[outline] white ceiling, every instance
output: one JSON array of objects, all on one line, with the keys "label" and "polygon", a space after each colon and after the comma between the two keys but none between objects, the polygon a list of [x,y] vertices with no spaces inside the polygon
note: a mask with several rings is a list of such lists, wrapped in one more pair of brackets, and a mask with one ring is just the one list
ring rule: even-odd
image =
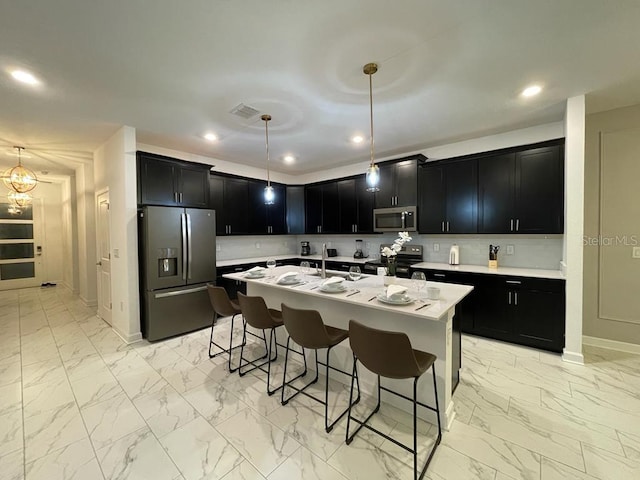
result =
[{"label": "white ceiling", "polygon": [[[591,113],[640,102],[640,3],[636,0],[358,0],[217,0],[131,0],[127,1],[47,0],[0,0],[0,162],[13,164],[16,158],[7,155],[13,145],[24,145],[31,156],[25,163],[33,168],[63,174],[91,157],[91,153],[121,125],[136,127],[138,141],[249,165],[265,166],[264,125],[257,117],[247,121],[228,113],[240,101],[274,117],[269,127],[273,169],[295,175],[360,161],[368,157],[368,142],[356,147],[348,139],[355,133],[369,134],[368,80],[361,67],[372,60],[380,64],[379,72],[373,76],[376,156],[382,157],[454,141],[562,120],[565,98],[586,93]],[[14,68],[27,68],[44,82],[35,88],[16,83],[7,72]],[[545,86],[541,96],[525,100],[517,94],[532,82]],[[216,132],[221,139],[213,145],[200,137],[207,129]],[[286,152],[297,156],[296,164],[286,166],[281,159]]]}]

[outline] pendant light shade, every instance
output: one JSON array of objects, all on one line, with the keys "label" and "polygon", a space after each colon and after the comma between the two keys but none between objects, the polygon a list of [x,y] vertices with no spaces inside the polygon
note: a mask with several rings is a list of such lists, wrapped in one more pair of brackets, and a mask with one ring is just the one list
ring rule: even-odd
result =
[{"label": "pendant light shade", "polygon": [[373,108],[372,85],[372,75],[376,73],[378,69],[378,65],[374,63],[368,63],[363,67],[363,71],[369,78],[370,122],[370,164],[366,172],[367,191],[372,192],[379,191],[379,187],[380,177],[379,168],[374,161],[374,143],[373,120]]},{"label": "pendant light shade", "polygon": [[268,127],[268,123],[272,117],[267,114],[261,116],[261,118],[265,123],[266,152],[266,158],[267,180],[267,185],[264,190],[264,203],[267,205],[273,204],[275,200],[275,192],[273,188],[270,183],[269,160],[269,146]]},{"label": "pendant light shade", "polygon": [[18,165],[4,172],[3,176],[3,180],[6,186],[11,190],[17,193],[25,193],[34,189],[37,185],[37,178],[34,172],[22,165],[21,160],[21,152],[25,148],[16,146],[14,147],[17,151],[18,161]]},{"label": "pendant light shade", "polygon": [[24,207],[31,204],[32,198],[31,194],[27,192],[17,192],[11,191],[13,192],[9,192],[8,197],[10,204],[14,206],[19,208]]}]

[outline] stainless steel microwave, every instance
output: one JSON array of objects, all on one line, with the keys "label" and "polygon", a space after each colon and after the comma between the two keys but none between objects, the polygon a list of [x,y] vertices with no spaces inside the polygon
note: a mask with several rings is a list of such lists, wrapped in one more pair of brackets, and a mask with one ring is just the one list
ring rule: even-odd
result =
[{"label": "stainless steel microwave", "polygon": [[401,207],[374,209],[373,213],[374,217],[374,232],[417,231],[417,206],[408,206],[406,207]]}]

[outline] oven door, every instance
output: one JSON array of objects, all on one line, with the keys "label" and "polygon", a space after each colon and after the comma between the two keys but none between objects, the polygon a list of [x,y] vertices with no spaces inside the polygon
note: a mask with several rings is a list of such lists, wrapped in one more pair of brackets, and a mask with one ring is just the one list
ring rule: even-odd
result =
[{"label": "oven door", "polygon": [[374,209],[374,231],[379,232],[417,231],[417,221],[416,206],[410,207],[402,207],[392,208]]}]

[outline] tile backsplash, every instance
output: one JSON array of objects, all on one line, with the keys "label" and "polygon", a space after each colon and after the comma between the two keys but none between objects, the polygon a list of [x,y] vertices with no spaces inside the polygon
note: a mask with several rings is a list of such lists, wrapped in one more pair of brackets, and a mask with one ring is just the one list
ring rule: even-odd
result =
[{"label": "tile backsplash", "polygon": [[[563,235],[512,235],[508,236],[470,235],[460,235],[442,236],[413,234],[413,239],[411,243],[424,245],[424,261],[438,263],[448,263],[450,246],[455,243],[460,246],[460,264],[486,265],[488,261],[489,244],[500,245],[498,257],[499,265],[507,267],[537,268],[559,270],[562,259]],[[363,251],[371,258],[377,258],[381,243],[392,243],[397,235],[324,235],[247,236],[217,237],[217,244],[220,249],[216,256],[220,260],[260,257],[272,255],[300,255],[300,241],[310,241],[312,253],[317,254],[321,252],[323,243],[327,243],[329,248],[335,248],[339,256],[352,256],[356,248],[355,239],[363,240]],[[509,245],[513,247],[513,254],[507,254]]]}]

